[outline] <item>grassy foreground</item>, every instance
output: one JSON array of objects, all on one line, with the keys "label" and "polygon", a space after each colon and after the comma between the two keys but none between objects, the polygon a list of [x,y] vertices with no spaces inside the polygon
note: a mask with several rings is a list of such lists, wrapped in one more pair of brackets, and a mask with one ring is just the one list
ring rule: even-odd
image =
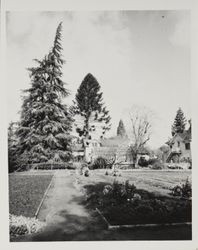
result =
[{"label": "grassy foreground", "polygon": [[35,214],[37,209],[48,186],[51,180],[53,175],[45,174],[47,175],[31,175],[29,174],[25,175],[15,174],[11,174],[9,177],[9,211],[11,214],[18,215],[22,215],[28,217],[34,217]]}]

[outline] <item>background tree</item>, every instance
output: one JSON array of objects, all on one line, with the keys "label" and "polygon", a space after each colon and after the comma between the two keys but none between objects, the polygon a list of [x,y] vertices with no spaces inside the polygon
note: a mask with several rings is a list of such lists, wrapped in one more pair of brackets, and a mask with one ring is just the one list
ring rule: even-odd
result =
[{"label": "background tree", "polygon": [[155,153],[159,160],[163,161],[161,162],[166,162],[168,156],[170,152],[170,149],[168,145],[163,145],[157,149]]},{"label": "background tree", "polygon": [[18,151],[22,162],[27,163],[34,163],[52,161],[65,161],[69,160],[71,156],[70,139],[71,123],[72,121],[71,116],[66,105],[62,104],[62,98],[69,95],[69,91],[65,88],[65,84],[62,80],[62,66],[64,61],[61,54],[62,49],[61,42],[61,34],[62,24],[60,23],[57,29],[53,46],[49,53],[45,56],[43,60],[35,60],[38,66],[36,67],[29,68],[31,83],[31,87],[23,92],[27,94],[24,98],[21,113],[21,119],[19,124],[19,128],[17,132],[19,139]]},{"label": "background tree", "polygon": [[17,144],[16,127],[16,123],[12,122],[9,124],[8,131],[8,162],[9,172],[13,172],[14,171],[18,168],[17,159]]},{"label": "background tree", "polygon": [[177,133],[183,133],[185,129],[186,123],[186,119],[183,112],[181,108],[180,107],[177,111],[176,116],[174,122],[172,126],[172,136],[173,136]]},{"label": "background tree", "polygon": [[132,143],[129,148],[129,152],[131,153],[133,164],[135,166],[137,162],[137,157],[139,152],[144,149],[144,148],[146,144],[150,139],[152,126],[153,114],[151,111],[143,107],[139,106],[135,106],[131,109],[130,113],[131,129],[131,139]]},{"label": "background tree", "polygon": [[121,121],[120,119],[119,124],[117,128],[117,136],[118,136],[122,138],[126,138],[127,136],[124,124],[122,120]]},{"label": "background tree", "polygon": [[75,98],[73,110],[75,117],[75,123],[77,132],[81,138],[90,138],[92,132],[97,131],[102,137],[106,131],[110,129],[111,126],[110,121],[111,119],[109,115],[109,112],[104,105],[102,95],[104,94],[100,90],[100,86],[97,80],[93,75],[89,73],[85,77],[77,91]]}]

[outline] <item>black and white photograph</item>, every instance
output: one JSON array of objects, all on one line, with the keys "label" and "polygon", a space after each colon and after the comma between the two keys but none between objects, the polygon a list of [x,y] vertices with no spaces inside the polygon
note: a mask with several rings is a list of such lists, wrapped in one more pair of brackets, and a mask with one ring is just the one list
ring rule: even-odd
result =
[{"label": "black and white photograph", "polygon": [[192,155],[192,128],[194,123],[192,118],[191,35],[191,9],[121,9],[72,10],[68,9],[56,10],[19,11],[7,10],[5,14],[7,110],[7,146],[8,158],[7,173],[8,177],[9,225],[9,242],[126,241],[192,241],[192,173],[194,166]]}]

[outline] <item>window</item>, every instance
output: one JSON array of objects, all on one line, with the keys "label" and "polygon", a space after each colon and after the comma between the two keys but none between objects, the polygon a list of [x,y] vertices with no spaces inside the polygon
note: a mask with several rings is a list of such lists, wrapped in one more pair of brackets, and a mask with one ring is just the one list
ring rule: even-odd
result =
[{"label": "window", "polygon": [[180,147],[180,142],[178,140],[177,144],[178,142],[178,147]]},{"label": "window", "polygon": [[185,149],[188,150],[190,150],[190,143],[186,143],[185,145]]}]

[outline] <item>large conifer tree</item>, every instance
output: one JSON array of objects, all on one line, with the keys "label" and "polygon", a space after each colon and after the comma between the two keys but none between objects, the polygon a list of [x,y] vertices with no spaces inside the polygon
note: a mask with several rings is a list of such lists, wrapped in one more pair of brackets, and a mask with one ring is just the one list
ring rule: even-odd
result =
[{"label": "large conifer tree", "polygon": [[103,94],[100,90],[100,86],[97,80],[93,75],[89,73],[85,77],[77,91],[74,103],[74,114],[79,117],[76,120],[76,130],[81,138],[90,138],[93,131],[101,132],[100,136],[103,136],[107,130],[109,130],[111,126],[110,121],[111,119],[109,115],[109,112],[104,105],[102,95]]},{"label": "large conifer tree", "polygon": [[67,106],[62,103],[62,97],[65,97],[69,95],[69,91],[65,88],[65,84],[62,80],[62,66],[64,62],[62,58],[61,33],[62,23],[60,23],[57,29],[53,46],[49,53],[45,56],[43,60],[35,60],[38,65],[37,67],[33,67],[28,69],[30,73],[31,83],[31,87],[23,92],[27,94],[24,98],[21,114],[21,119],[18,130],[19,142],[18,149],[22,163],[33,163],[53,161],[65,161],[69,160],[71,155],[70,142],[70,134],[72,123],[71,125],[72,120],[69,112]]},{"label": "large conifer tree", "polygon": [[177,133],[183,133],[185,129],[186,123],[186,119],[183,112],[181,108],[180,107],[177,111],[176,116],[174,122],[172,126],[172,136],[173,136]]}]

